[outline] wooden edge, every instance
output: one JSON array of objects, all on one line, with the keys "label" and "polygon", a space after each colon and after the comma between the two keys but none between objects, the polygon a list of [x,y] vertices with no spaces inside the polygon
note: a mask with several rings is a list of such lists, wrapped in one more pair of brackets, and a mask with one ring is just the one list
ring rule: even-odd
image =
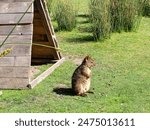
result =
[{"label": "wooden edge", "polygon": [[29,83],[29,85],[27,87],[32,89],[33,88],[39,83],[43,80],[49,75],[58,67],[65,61],[65,58],[62,58],[59,60],[53,65],[48,69],[45,71],[35,79]]},{"label": "wooden edge", "polygon": [[[44,1],[42,0],[37,0],[36,3],[38,9],[42,20],[42,22],[46,32],[48,40],[51,46],[53,46],[57,48],[58,46],[57,40],[52,37],[53,34],[54,36],[53,32],[54,34],[53,26],[52,28],[51,20],[49,14],[47,10],[47,6],[46,6]],[[61,59],[62,56],[61,56],[60,52],[54,51],[54,52],[53,54],[56,59]]]}]

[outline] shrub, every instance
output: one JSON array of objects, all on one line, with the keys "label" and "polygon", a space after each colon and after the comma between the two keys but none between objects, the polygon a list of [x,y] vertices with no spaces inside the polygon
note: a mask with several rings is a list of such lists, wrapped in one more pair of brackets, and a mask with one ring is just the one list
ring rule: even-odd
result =
[{"label": "shrub", "polygon": [[145,0],[143,8],[143,15],[146,16],[150,17],[150,0]]},{"label": "shrub", "polygon": [[102,40],[110,37],[111,32],[112,32],[131,31],[136,30],[139,26],[142,16],[143,0],[90,0],[89,8],[90,12],[90,17],[92,25],[93,30],[93,35],[96,41],[97,40]]},{"label": "shrub", "polygon": [[52,4],[53,0],[47,0],[47,4],[49,13],[51,13],[52,9]]},{"label": "shrub", "polygon": [[92,29],[93,35],[95,40],[103,40],[110,37],[110,31],[111,27],[110,22],[109,4],[109,0],[91,0],[89,4],[90,16],[90,20],[92,24]]},{"label": "shrub", "polygon": [[56,0],[58,1],[54,4],[56,4],[54,8],[54,12],[53,15],[54,13],[54,18],[55,18],[58,24],[58,29],[61,30],[66,30],[71,31],[76,25],[76,10],[75,10],[73,5],[71,1],[69,0]]},{"label": "shrub", "polygon": [[110,5],[111,21],[111,29],[113,33],[115,31],[119,32],[123,30],[124,31],[131,31],[137,29],[141,20],[141,14],[142,16],[141,12],[142,12],[141,4],[140,0],[110,0]]}]

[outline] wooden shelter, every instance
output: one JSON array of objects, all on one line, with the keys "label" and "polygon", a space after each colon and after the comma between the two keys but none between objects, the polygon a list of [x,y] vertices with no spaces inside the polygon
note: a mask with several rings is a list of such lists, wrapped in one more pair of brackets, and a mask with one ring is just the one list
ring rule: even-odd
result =
[{"label": "wooden shelter", "polygon": [[[56,68],[64,61],[58,49],[59,47],[55,35],[53,27],[51,23],[50,17],[44,0],[0,0],[0,44],[4,44],[0,46],[0,53],[9,48],[12,48],[12,50],[9,54],[2,58],[0,58],[0,89],[21,89],[32,88],[49,75]],[[33,63],[40,64],[47,63],[51,62],[55,63],[48,69],[35,79],[31,81],[31,64]]]}]

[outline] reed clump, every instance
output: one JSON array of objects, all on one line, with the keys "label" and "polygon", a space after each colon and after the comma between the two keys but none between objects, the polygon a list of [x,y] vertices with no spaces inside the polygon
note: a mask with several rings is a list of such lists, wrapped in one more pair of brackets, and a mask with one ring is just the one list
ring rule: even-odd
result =
[{"label": "reed clump", "polygon": [[48,0],[46,1],[47,3],[49,13],[53,12],[52,11],[52,4],[53,0]]},{"label": "reed clump", "polygon": [[136,30],[138,27],[141,20],[142,10],[141,5],[142,7],[140,0],[110,0],[111,22],[111,28],[112,32],[130,31]]},{"label": "reed clump", "polygon": [[72,2],[69,0],[57,0],[55,4],[54,11],[53,13],[54,17],[58,24],[58,29],[60,30],[64,30],[71,31],[76,25],[76,11],[74,7]]},{"label": "reed clump", "polygon": [[145,0],[143,8],[143,16],[145,16],[150,17],[150,0]]},{"label": "reed clump", "polygon": [[110,37],[110,36],[112,32],[131,31],[138,29],[142,16],[142,7],[141,2],[143,5],[142,0],[90,0],[89,7],[90,13],[90,17],[93,29],[93,35],[96,41],[97,40],[102,40]]},{"label": "reed clump", "polygon": [[111,29],[110,31],[111,27],[110,20],[109,5],[109,0],[91,0],[89,4],[90,16],[90,20],[92,24],[92,30],[94,38],[96,41],[99,40],[103,40],[110,37]]}]

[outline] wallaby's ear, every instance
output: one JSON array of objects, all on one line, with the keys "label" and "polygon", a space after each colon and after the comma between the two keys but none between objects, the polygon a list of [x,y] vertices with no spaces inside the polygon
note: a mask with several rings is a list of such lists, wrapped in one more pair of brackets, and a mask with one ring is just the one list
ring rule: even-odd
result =
[{"label": "wallaby's ear", "polygon": [[89,55],[88,55],[84,58],[88,60],[90,57]]},{"label": "wallaby's ear", "polygon": [[86,63],[90,58],[90,56],[88,55],[84,58],[83,63]]},{"label": "wallaby's ear", "polygon": [[88,59],[88,56],[86,56],[83,61],[83,63],[86,63]]}]

